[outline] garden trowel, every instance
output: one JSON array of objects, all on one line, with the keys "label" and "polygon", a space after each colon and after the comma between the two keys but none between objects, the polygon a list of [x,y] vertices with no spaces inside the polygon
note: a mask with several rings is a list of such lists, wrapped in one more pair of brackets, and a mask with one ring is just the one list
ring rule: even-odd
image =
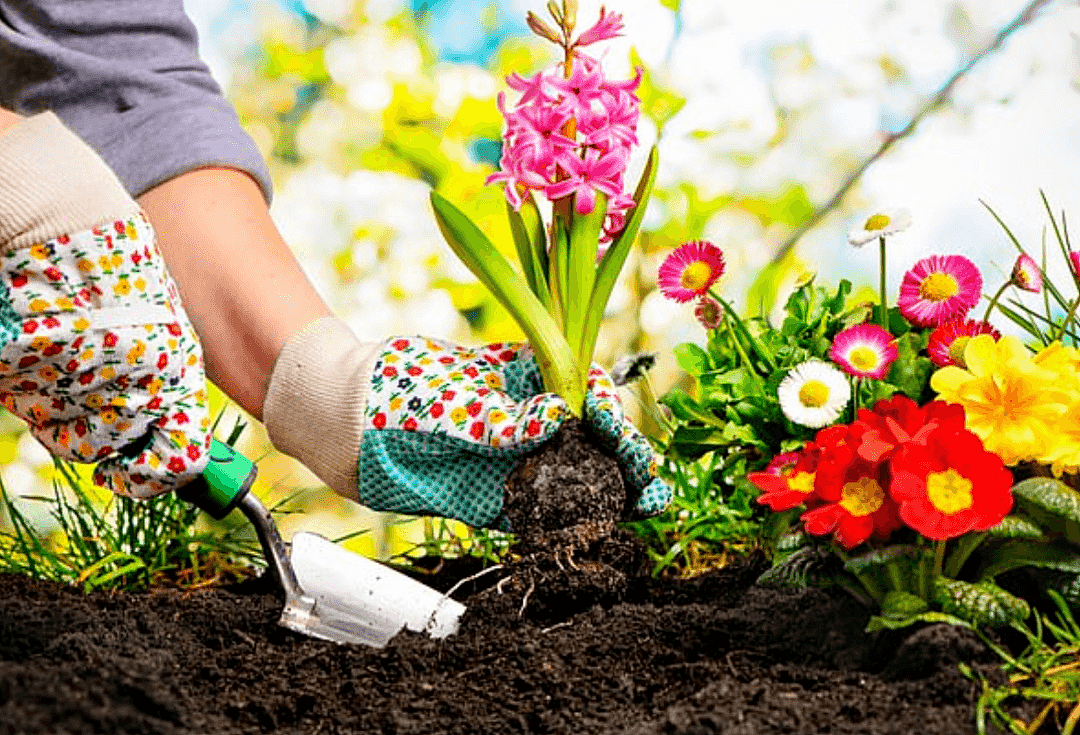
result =
[{"label": "garden trowel", "polygon": [[439,639],[456,632],[464,605],[385,565],[350,552],[317,534],[299,531],[292,538],[290,555],[269,512],[250,489],[258,472],[253,462],[214,438],[207,468],[199,479],[184,486],[177,494],[219,520],[238,507],[254,526],[269,565],[281,583],[287,599],[278,623],[300,633],[340,643],[361,643],[381,648],[404,627]]}]

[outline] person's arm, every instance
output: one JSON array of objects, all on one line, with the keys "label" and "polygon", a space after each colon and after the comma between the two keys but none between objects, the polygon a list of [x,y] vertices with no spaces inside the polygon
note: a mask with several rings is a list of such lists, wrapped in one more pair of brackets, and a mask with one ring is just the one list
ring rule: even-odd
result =
[{"label": "person's arm", "polygon": [[155,187],[137,199],[158,233],[158,245],[178,286],[186,310],[203,343],[208,377],[255,418],[263,419],[263,404],[276,360],[288,338],[318,318],[330,315],[330,310],[315,291],[271,219],[259,187],[248,174],[229,168],[214,167],[191,170]]}]

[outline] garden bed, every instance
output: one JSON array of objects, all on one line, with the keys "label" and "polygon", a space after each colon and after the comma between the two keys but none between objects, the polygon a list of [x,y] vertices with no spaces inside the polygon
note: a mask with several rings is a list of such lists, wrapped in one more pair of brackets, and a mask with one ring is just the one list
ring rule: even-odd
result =
[{"label": "garden bed", "polygon": [[[753,583],[766,564],[757,557],[691,580],[655,580],[642,573],[639,556],[622,555],[625,576],[618,585],[592,585],[589,572],[571,576],[578,584],[537,583],[520,618],[520,604],[492,588],[501,572],[484,575],[454,593],[470,605],[459,634],[442,641],[401,633],[383,651],[316,641],[277,626],[282,599],[269,579],[257,579],[228,588],[92,594],[12,575],[0,576],[0,733],[299,733],[328,735],[350,733],[616,733],[651,734],[856,733],[973,733],[977,686],[959,674],[955,661],[966,660],[993,676],[994,667],[979,641],[957,628],[934,626],[912,634],[863,634],[869,614],[843,593],[762,589]],[[425,581],[444,588],[476,568],[447,568]]]}]

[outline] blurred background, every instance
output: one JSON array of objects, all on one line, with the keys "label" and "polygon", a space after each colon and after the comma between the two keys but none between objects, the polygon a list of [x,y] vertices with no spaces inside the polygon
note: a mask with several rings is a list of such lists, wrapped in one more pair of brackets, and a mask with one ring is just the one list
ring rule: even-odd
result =
[{"label": "blurred background", "polygon": [[[633,66],[643,66],[641,144],[627,180],[635,181],[651,144],[659,143],[661,172],[638,246],[626,264],[608,311],[596,354],[606,368],[621,355],[643,351],[659,353],[653,382],[660,393],[682,380],[670,348],[705,337],[689,306],[663,299],[655,286],[657,266],[670,249],[688,239],[709,239],[723,249],[729,267],[719,289],[745,312],[772,311],[794,284],[811,273],[831,284],[843,277],[870,288],[877,280],[877,247],[853,249],[846,238],[875,209],[900,206],[912,212],[912,227],[890,241],[889,284],[894,295],[905,270],[928,253],[963,253],[979,264],[991,292],[1006,278],[1017,252],[982,202],[995,209],[1025,246],[1038,251],[1047,234],[1041,189],[1056,212],[1080,217],[1080,3],[1073,0],[810,0],[757,3],[704,0],[613,0],[606,9],[623,15],[625,36],[594,47],[610,77],[631,77]],[[320,292],[362,340],[415,333],[474,343],[520,338],[517,328],[445,246],[430,214],[427,191],[436,185],[511,252],[501,189],[482,185],[499,158],[502,121],[495,100],[511,70],[528,75],[555,62],[554,48],[527,33],[525,11],[546,15],[542,0],[186,0],[206,60],[270,163],[276,189],[272,215]],[[260,495],[306,510],[282,521],[287,534],[303,527],[331,536],[371,528],[349,544],[380,558],[409,549],[423,526],[369,513],[335,497],[301,466],[273,451],[260,427],[251,421],[239,447],[260,461]],[[0,422],[0,460],[4,485],[13,496],[49,492],[49,457],[9,414]],[[578,25],[584,29],[598,18],[600,2],[581,0]],[[245,417],[218,394],[214,401],[226,427]],[[1051,257],[1051,273],[1069,279],[1063,265]]]}]

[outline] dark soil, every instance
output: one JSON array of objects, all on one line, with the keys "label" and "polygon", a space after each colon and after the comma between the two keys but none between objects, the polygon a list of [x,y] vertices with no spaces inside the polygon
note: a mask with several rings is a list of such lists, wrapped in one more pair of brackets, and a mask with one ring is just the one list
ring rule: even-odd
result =
[{"label": "dark soil", "polygon": [[[0,733],[278,733],[333,734],[548,733],[703,734],[810,733],[853,734],[973,733],[976,687],[958,673],[956,662],[962,659],[991,674],[995,671],[979,641],[951,627],[930,627],[910,635],[865,636],[868,613],[841,592],[767,590],[752,584],[765,565],[758,558],[691,580],[654,580],[627,567],[639,561],[628,541],[609,544],[604,561],[623,566],[621,580],[592,584],[593,570],[538,581],[520,618],[520,597],[494,591],[502,569],[462,586],[469,608],[458,635],[437,642],[417,634],[399,634],[385,650],[345,646],[305,638],[276,625],[282,602],[270,580],[259,579],[229,588],[137,594],[92,594],[14,576],[0,576]],[[476,568],[445,569],[427,581],[445,587]]]},{"label": "dark soil", "polygon": [[656,580],[638,542],[613,530],[629,504],[616,464],[590,446],[590,438],[573,426],[520,465],[508,489],[507,512],[523,541],[516,562],[478,577],[475,562],[449,562],[425,581],[443,591],[466,579],[453,596],[469,605],[457,635],[440,641],[402,632],[383,650],[312,640],[276,625],[284,597],[269,576],[226,588],[134,594],[92,593],[0,574],[0,733],[213,735],[228,733],[438,735],[452,733],[500,734],[749,735],[768,733],[855,735],[974,733],[978,686],[958,673],[959,660],[992,677],[1001,675],[984,646],[972,635],[945,625],[867,636],[868,612],[844,592],[767,590],[754,584],[767,565],[761,556],[742,560],[727,568],[689,580]]}]

